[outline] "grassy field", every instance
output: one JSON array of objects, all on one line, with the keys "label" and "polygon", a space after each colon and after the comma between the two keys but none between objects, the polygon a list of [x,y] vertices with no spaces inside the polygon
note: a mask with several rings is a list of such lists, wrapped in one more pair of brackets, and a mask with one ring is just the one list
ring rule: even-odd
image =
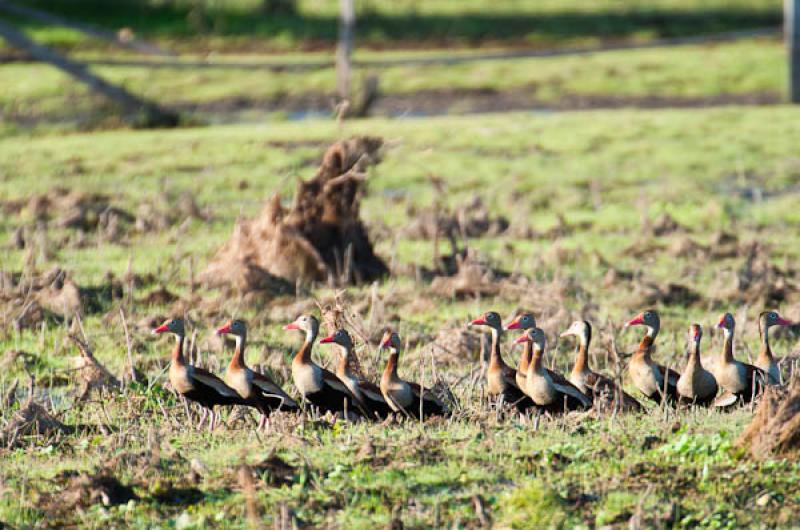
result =
[{"label": "grassy field", "polygon": [[[372,48],[480,46],[488,43],[548,47],[566,44],[588,44],[610,40],[645,40],[660,37],[682,36],[781,25],[781,2],[777,0],[709,0],[699,4],[690,0],[623,1],[559,0],[528,1],[505,0],[489,3],[473,0],[467,2],[406,0],[402,1],[373,0],[357,3],[358,45]],[[261,13],[259,0],[224,2],[209,0],[170,2],[132,0],[114,3],[114,10],[103,0],[82,1],[78,4],[65,0],[38,0],[30,3],[47,10],[110,29],[128,27],[144,38],[158,41],[187,53],[201,49],[252,51],[283,51],[301,49],[330,49],[337,36],[338,1],[300,0],[295,14]],[[17,19],[41,41],[64,48],[93,48],[103,45],[70,31],[45,27],[27,19]]]},{"label": "grassy field", "polygon": [[[358,81],[370,75],[379,76],[381,97],[373,108],[376,115],[456,113],[483,110],[551,108],[562,109],[627,106],[695,105],[740,102],[760,103],[780,101],[785,85],[785,54],[781,42],[771,39],[750,39],[738,42],[656,49],[644,49],[562,57],[471,62],[454,65],[413,65],[357,69]],[[139,66],[96,66],[94,71],[111,81],[152,100],[182,110],[191,119],[208,122],[281,120],[305,112],[333,113],[335,72],[331,69],[296,72],[274,72],[258,69],[147,68]],[[10,128],[47,131],[55,123],[66,129],[82,129],[114,125],[113,112],[83,87],[51,67],[34,63],[11,63],[0,68],[0,106]],[[408,53],[378,54],[366,51],[357,55],[364,60],[410,57]],[[218,56],[215,61],[223,63],[256,61],[264,56]],[[298,54],[280,60],[326,60],[321,54]]]},{"label": "grassy field", "polygon": [[[97,358],[117,375],[126,369],[127,349],[119,309],[124,308],[131,329],[133,363],[147,380],[76,405],[76,384],[66,326],[54,316],[33,329],[2,329],[0,351],[20,350],[26,355],[4,355],[0,386],[4,394],[14,379],[36,378],[36,397],[67,424],[81,426],[75,434],[27,438],[0,458],[0,520],[19,527],[56,525],[149,527],[156,517],[173,527],[247,527],[247,500],[267,525],[287,513],[301,525],[360,528],[402,523],[408,528],[487,526],[517,528],[622,526],[728,528],[793,526],[800,503],[800,464],[790,460],[754,461],[734,444],[752,414],[748,408],[729,413],[654,410],[642,416],[575,416],[543,420],[539,428],[493,414],[469,374],[480,378],[478,352],[436,357],[438,375],[462,403],[452,420],[400,425],[331,424],[293,416],[276,419],[267,434],[254,434],[255,417],[232,419],[211,436],[188,429],[183,408],[164,386],[169,343],[148,336],[153,321],[177,311],[187,311],[205,366],[220,370],[230,356],[209,332],[232,314],[250,321],[250,363],[264,365],[290,390],[286,363],[299,341],[281,330],[283,324],[338,293],[314,286],[294,297],[244,301],[190,285],[241,216],[253,216],[275,190],[289,197],[296,179],[311,176],[330,142],[353,135],[379,135],[386,141],[383,163],[371,170],[362,212],[379,254],[392,264],[393,276],[376,286],[350,287],[337,295],[370,334],[390,323],[413,342],[401,372],[432,383],[427,346],[441,330],[460,329],[479,312],[494,308],[506,317],[521,308],[532,308],[552,342],[550,361],[563,371],[572,360],[572,345],[554,338],[576,317],[590,318],[599,332],[594,348],[598,368],[607,369],[606,339],[614,334],[622,351],[632,351],[640,332],[618,330],[622,321],[652,303],[662,312],[658,360],[680,366],[687,324],[696,320],[707,327],[704,352],[718,352],[722,342],[709,331],[721,311],[732,310],[738,318],[738,356],[746,358],[758,348],[754,319],[766,304],[798,320],[798,245],[800,166],[794,137],[800,110],[776,106],[757,108],[520,113],[427,119],[290,122],[160,131],[114,131],[57,135],[8,134],[0,139],[1,271],[31,274],[62,266],[81,288],[100,287],[131,272],[141,279],[120,298],[101,295],[82,322]],[[412,268],[433,262],[434,243],[409,235],[408,226],[432,203],[469,214],[478,196],[492,216],[505,215],[512,227],[501,235],[465,239],[492,267],[523,276],[526,281],[493,297],[457,298],[435,294]],[[164,225],[148,228],[123,220],[116,230],[62,226],[60,210],[39,216],[32,198],[50,192],[52,200],[69,193],[102,193],[101,203],[145,220],[164,218]],[[138,499],[108,507],[99,502],[74,503],[62,489],[74,473],[100,471],[131,487]],[[374,342],[357,347],[367,373],[373,376],[383,367]],[[254,493],[249,494],[237,475],[244,462],[257,472]],[[782,356],[791,353],[795,337],[788,333],[774,337],[774,349]],[[692,296],[653,296],[654,286],[690,289]],[[151,301],[147,295],[164,286],[178,302]],[[756,261],[747,266],[750,242],[759,243]],[[316,357],[329,363],[331,352],[319,346]],[[202,214],[187,214],[188,197]],[[733,238],[733,252],[716,253]],[[6,423],[18,404],[1,412]],[[659,221],[667,213],[678,227]],[[25,248],[16,248],[20,226]]]}]

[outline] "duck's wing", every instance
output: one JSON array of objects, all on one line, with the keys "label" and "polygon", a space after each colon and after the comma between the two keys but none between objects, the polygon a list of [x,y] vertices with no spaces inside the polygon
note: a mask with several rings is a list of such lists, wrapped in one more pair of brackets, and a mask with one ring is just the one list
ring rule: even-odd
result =
[{"label": "duck's wing", "polygon": [[294,400],[278,385],[267,376],[263,374],[253,371],[252,374],[252,384],[258,388],[262,395],[272,401],[278,401],[276,408],[285,409],[299,409],[298,403]]}]

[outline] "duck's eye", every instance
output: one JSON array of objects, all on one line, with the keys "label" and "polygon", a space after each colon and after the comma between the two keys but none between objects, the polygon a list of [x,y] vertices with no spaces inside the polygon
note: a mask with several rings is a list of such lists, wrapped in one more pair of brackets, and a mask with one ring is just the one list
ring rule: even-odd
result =
[{"label": "duck's eye", "polygon": [[773,320],[776,320],[778,317],[777,313],[773,312],[772,312],[769,314],[769,318]]}]

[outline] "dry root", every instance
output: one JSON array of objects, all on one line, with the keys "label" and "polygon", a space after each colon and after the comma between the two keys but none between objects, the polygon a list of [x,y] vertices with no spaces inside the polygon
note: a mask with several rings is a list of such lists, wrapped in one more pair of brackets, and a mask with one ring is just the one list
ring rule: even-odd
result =
[{"label": "dry root", "polygon": [[748,450],[756,458],[784,457],[789,458],[796,458],[800,453],[800,380],[795,380],[790,388],[768,387],[763,396],[752,421],[739,438],[738,445]]}]

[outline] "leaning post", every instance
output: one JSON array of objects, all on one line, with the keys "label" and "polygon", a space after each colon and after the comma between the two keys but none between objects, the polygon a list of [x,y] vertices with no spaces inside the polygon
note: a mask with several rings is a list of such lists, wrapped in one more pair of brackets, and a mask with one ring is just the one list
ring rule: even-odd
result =
[{"label": "leaning post", "polygon": [[788,60],[788,89],[789,101],[796,104],[800,102],[800,0],[784,0],[784,29]]},{"label": "leaning post", "polygon": [[341,101],[350,99],[351,73],[351,56],[353,48],[355,21],[355,13],[354,0],[340,0],[339,34],[336,55],[337,85],[337,92]]}]

